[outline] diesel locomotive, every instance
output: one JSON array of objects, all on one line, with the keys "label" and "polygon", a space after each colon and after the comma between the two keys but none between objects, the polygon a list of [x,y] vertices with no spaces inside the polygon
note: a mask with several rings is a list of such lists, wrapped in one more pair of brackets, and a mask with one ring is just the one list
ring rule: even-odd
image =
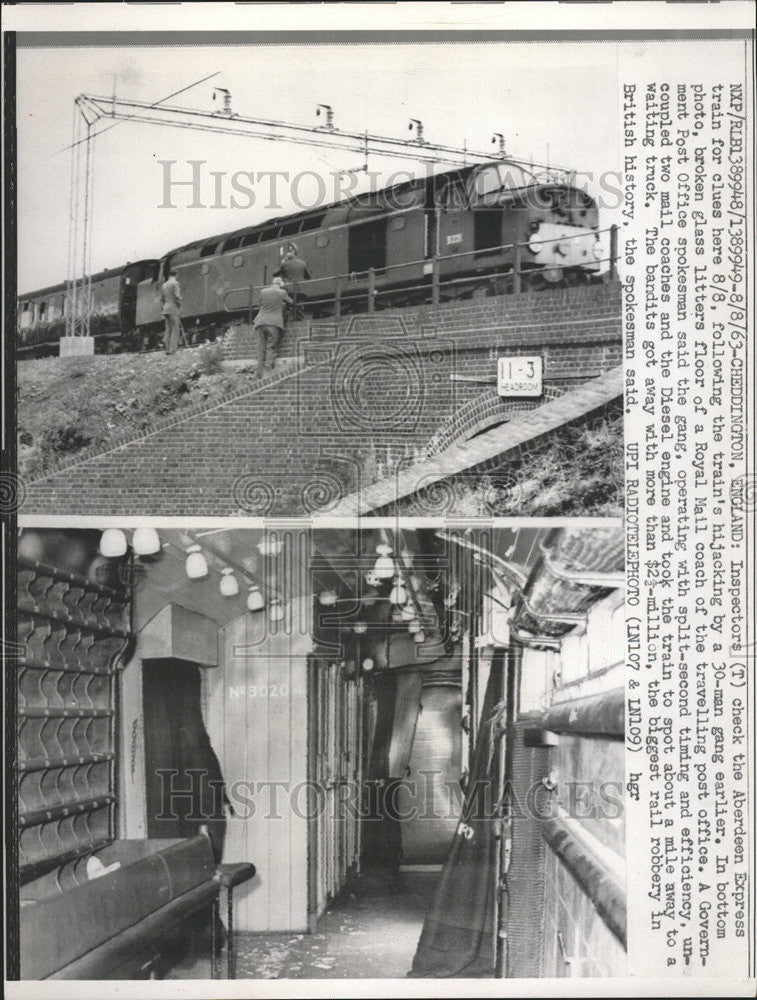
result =
[{"label": "diesel locomotive", "polygon": [[[430,300],[432,286],[437,302],[472,296],[478,288],[492,294],[597,280],[609,255],[600,233],[597,203],[564,173],[536,174],[519,162],[501,159],[414,180],[186,244],[168,252],[159,260],[138,261],[91,277],[94,309],[91,325],[97,352],[149,349],[159,344],[162,336],[161,287],[171,268],[176,269],[183,296],[182,321],[188,343],[204,340],[255,306],[255,291],[267,283],[279,269],[282,255],[292,247],[306,261],[311,277],[299,287],[305,312],[316,317],[367,309],[382,308]],[[23,296],[19,302],[19,357],[56,353],[65,323],[65,286],[59,285]]]}]

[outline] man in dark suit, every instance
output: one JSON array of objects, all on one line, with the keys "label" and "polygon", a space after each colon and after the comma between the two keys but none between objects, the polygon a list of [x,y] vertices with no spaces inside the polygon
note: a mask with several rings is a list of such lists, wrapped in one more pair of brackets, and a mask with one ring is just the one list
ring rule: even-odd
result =
[{"label": "man in dark suit", "polygon": [[283,256],[278,274],[283,278],[287,285],[287,290],[293,302],[293,312],[297,318],[297,303],[303,298],[300,287],[301,282],[309,280],[311,276],[305,262],[298,255],[296,247],[292,246]]}]

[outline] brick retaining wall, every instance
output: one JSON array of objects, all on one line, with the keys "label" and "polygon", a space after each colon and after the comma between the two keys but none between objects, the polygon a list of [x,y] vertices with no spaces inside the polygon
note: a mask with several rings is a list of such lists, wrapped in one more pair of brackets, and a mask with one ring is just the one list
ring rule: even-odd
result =
[{"label": "brick retaining wall", "polygon": [[[174,415],[134,441],[115,441],[97,454],[86,453],[27,486],[23,513],[126,515],[288,515],[324,512],[334,502],[394,472],[486,429],[511,412],[537,406],[619,365],[622,351],[620,285],[612,284],[481,299],[434,308],[418,307],[295,325],[285,335],[278,369],[258,386],[226,400]],[[498,355],[543,355],[545,394],[541,400],[500,401],[493,384]],[[240,327],[226,336],[224,346],[228,359],[254,356],[251,330]]]}]

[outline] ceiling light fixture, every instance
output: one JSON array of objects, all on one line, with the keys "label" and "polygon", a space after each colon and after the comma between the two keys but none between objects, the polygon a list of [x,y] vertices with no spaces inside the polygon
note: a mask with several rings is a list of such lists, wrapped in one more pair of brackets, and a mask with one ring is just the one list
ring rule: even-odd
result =
[{"label": "ceiling light fixture", "polygon": [[116,558],[125,554],[127,550],[128,544],[124,532],[117,528],[109,528],[103,531],[100,541],[100,551],[102,555],[111,558]]},{"label": "ceiling light fixture", "polygon": [[154,555],[161,550],[161,542],[158,533],[154,528],[148,527],[139,527],[134,530],[132,537],[132,545],[135,555],[140,556]]},{"label": "ceiling light fixture", "polygon": [[275,556],[279,554],[283,546],[283,540],[275,535],[270,535],[266,534],[257,544],[258,551],[264,556]]},{"label": "ceiling light fixture", "polygon": [[397,575],[394,581],[394,585],[390,593],[389,598],[390,602],[395,605],[403,605],[407,600],[407,594],[401,577]]},{"label": "ceiling light fixture", "polygon": [[285,616],[285,610],[281,601],[278,597],[274,597],[270,600],[269,607],[269,619],[273,622],[280,622]]},{"label": "ceiling light fixture", "polygon": [[265,601],[259,587],[256,585],[249,586],[249,591],[247,599],[247,606],[250,611],[254,612],[262,610],[265,606]]},{"label": "ceiling light fixture", "polygon": [[201,551],[200,545],[191,545],[187,550],[187,557],[185,565],[185,570],[189,579],[201,579],[207,576],[208,572],[208,566],[205,558]]},{"label": "ceiling light fixture", "polygon": [[394,563],[391,557],[392,550],[389,545],[382,543],[375,548],[378,556],[374,566],[374,571],[380,579],[390,579],[394,574],[395,570]]}]

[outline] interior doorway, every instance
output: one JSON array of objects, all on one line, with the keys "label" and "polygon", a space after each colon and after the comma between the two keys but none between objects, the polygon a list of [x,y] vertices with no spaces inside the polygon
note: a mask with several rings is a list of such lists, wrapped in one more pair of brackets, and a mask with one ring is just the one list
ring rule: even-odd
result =
[{"label": "interior doorway", "polygon": [[221,861],[225,831],[225,789],[219,761],[210,741],[201,712],[201,668],[196,664],[172,658],[144,660],[142,673],[144,722],[146,821],[148,837],[183,838],[198,835],[202,826],[207,827],[216,861]]}]

